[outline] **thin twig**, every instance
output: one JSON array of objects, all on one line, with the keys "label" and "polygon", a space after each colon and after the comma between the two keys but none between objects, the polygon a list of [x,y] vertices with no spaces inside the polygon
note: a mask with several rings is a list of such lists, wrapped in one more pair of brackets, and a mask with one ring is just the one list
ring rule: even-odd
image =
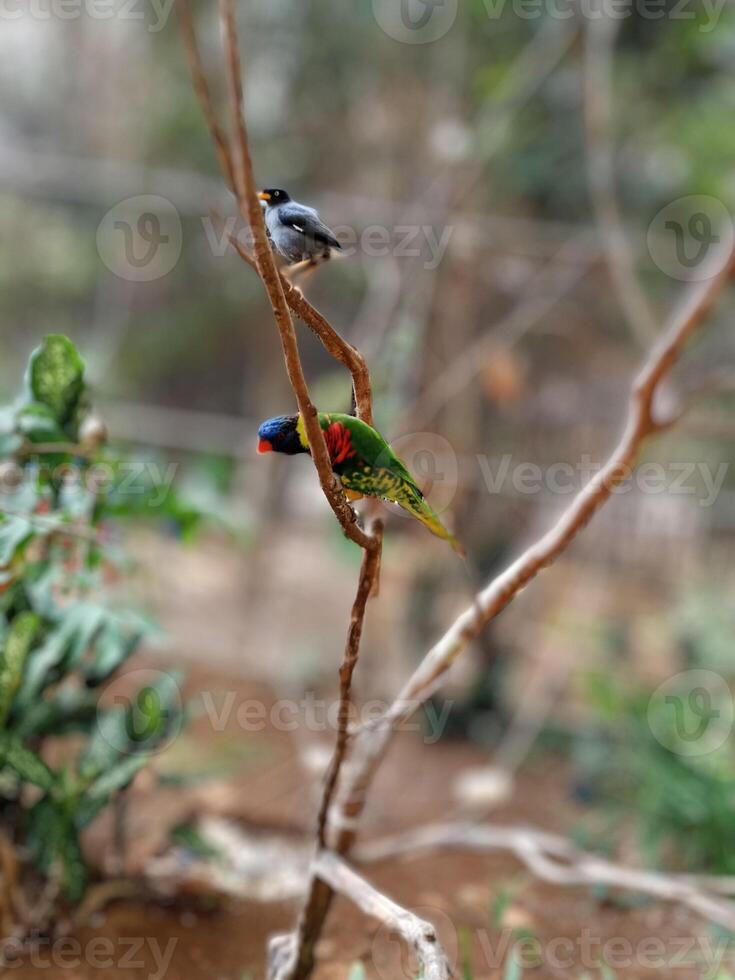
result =
[{"label": "thin twig", "polygon": [[622,221],[615,191],[615,174],[612,131],[613,69],[614,44],[620,22],[608,12],[604,3],[600,2],[595,15],[587,19],[584,58],[584,110],[586,157],[590,194],[609,272],[619,304],[635,339],[645,348],[657,334],[655,318],[635,272],[634,263]]},{"label": "thin twig", "polygon": [[586,231],[562,244],[553,257],[523,284],[523,298],[495,325],[462,350],[447,364],[428,390],[422,393],[406,411],[406,416],[416,425],[425,424],[435,416],[451,397],[464,390],[487,362],[488,355],[498,343],[510,348],[516,344],[554,308],[589,272],[599,257],[598,247],[590,241],[590,234]]},{"label": "thin twig", "polygon": [[213,142],[221,171],[230,189],[235,193],[235,180],[231,157],[226,138],[219,124],[215,113],[194,30],[188,0],[177,0],[178,12],[184,46],[195,91]]},{"label": "thin twig", "polygon": [[307,434],[311,453],[324,494],[347,536],[364,549],[375,548],[375,542],[359,528],[354,510],[349,506],[334,474],[316,408],[311,400],[300,358],[295,330],[274,256],[269,244],[262,211],[257,195],[243,109],[240,61],[233,0],[219,0],[225,48],[229,97],[234,133],[234,175],[237,200],[242,216],[249,224],[253,237],[256,268],[268,294],[280,336],[287,372]]},{"label": "thin twig", "polygon": [[[352,377],[357,415],[369,425],[373,425],[371,378],[363,354],[342,338],[326,319],[285,276],[281,275],[281,283],[286,300],[293,314],[299,317],[316,336],[330,355],[348,369]],[[234,235],[228,235],[230,243],[238,254],[246,263],[255,269],[255,261],[243,244]]]},{"label": "thin twig", "polygon": [[[340,670],[340,694],[336,743],[334,753],[328,769],[317,821],[317,834],[318,846],[323,849],[327,846],[325,837],[328,812],[331,804],[339,773],[346,753],[349,734],[352,677],[357,663],[367,603],[374,589],[379,569],[380,553],[377,547],[364,552],[356,596],[353,604],[343,660]],[[379,543],[382,539],[382,522],[376,521],[372,533],[374,539]]]}]

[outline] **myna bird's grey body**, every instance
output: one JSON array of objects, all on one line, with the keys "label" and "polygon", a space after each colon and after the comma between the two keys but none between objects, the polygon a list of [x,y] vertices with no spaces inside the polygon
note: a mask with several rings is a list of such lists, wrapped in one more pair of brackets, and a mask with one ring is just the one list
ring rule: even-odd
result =
[{"label": "myna bird's grey body", "polygon": [[340,244],[332,232],[321,220],[316,210],[291,200],[287,192],[281,189],[265,189],[258,194],[259,198],[266,203],[265,220],[271,239],[277,251],[291,263],[329,259],[332,249],[341,250]]}]

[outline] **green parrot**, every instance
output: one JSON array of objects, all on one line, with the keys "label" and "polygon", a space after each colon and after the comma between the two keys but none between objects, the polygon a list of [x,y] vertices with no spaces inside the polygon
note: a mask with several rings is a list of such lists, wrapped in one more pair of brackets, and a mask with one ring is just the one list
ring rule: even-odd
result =
[{"label": "green parrot", "polygon": [[[339,413],[319,413],[318,417],[334,471],[339,477],[348,499],[354,500],[369,496],[395,502],[426,526],[432,533],[448,542],[460,555],[464,555],[464,550],[458,541],[443,525],[424,497],[404,463],[394,453],[386,441],[375,429],[353,416]],[[258,430],[258,453],[276,452],[292,455],[309,452],[309,445],[303,421],[300,415],[274,417],[264,422]]]}]

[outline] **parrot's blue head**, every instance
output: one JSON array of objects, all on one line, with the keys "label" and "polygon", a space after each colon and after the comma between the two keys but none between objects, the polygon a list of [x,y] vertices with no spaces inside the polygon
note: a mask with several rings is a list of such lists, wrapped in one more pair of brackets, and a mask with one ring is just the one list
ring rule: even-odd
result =
[{"label": "parrot's blue head", "polygon": [[280,416],[271,418],[262,423],[258,431],[258,453],[278,452],[290,455],[304,453],[308,451],[301,441],[298,431],[298,415]]}]

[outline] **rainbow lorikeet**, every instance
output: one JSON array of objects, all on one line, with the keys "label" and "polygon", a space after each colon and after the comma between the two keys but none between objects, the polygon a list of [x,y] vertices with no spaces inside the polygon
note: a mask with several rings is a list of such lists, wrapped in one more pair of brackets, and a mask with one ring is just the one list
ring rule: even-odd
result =
[{"label": "rainbow lorikeet", "polygon": [[[386,441],[375,429],[353,416],[339,413],[319,413],[318,417],[325,439],[334,471],[339,477],[348,499],[354,500],[369,496],[395,502],[426,526],[432,533],[445,540],[460,554],[464,554],[462,546],[441,522],[424,497],[404,463],[397,457]],[[292,455],[310,452],[304,424],[300,415],[274,417],[264,422],[258,430],[259,441],[258,453],[276,452]]]}]

